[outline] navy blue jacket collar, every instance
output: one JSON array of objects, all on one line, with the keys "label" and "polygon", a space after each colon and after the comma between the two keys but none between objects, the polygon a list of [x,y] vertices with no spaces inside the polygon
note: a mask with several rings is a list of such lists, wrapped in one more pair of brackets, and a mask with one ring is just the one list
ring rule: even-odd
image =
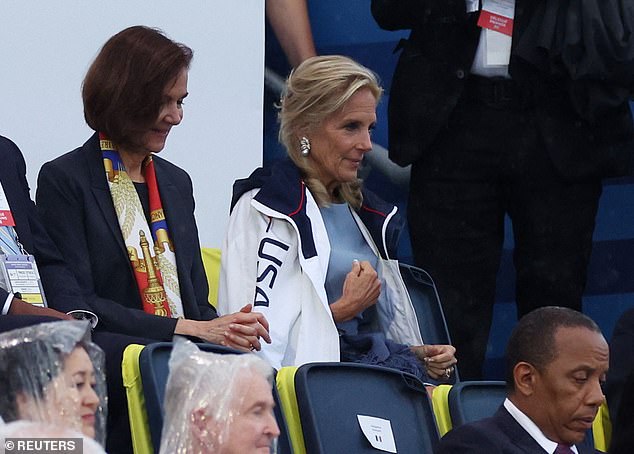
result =
[{"label": "navy blue jacket collar", "polygon": [[[258,168],[246,179],[236,180],[233,187],[233,195],[231,205],[231,210],[243,194],[253,189],[261,188],[255,198],[259,202],[268,207],[291,218],[297,226],[301,236],[303,253],[306,258],[315,256],[316,252],[310,219],[306,213],[306,188],[299,170],[290,159],[285,159],[266,168]],[[399,238],[403,225],[400,215],[395,215],[387,225],[384,244],[382,232],[387,217],[393,211],[394,206],[383,201],[370,191],[363,189],[363,203],[361,208],[357,213],[369,231],[384,259],[386,248],[390,258],[395,258]]]}]

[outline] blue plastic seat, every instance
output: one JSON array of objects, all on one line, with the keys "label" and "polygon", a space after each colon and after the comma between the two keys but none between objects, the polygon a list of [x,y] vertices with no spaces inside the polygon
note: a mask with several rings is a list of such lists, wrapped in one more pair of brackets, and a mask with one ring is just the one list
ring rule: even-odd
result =
[{"label": "blue plastic seat", "polygon": [[448,400],[449,412],[451,417],[452,427],[457,427],[463,424],[475,421],[492,416],[496,412],[507,396],[506,385],[504,381],[465,381],[454,384],[448,394]]},{"label": "blue plastic seat", "polygon": [[[506,382],[502,381],[465,381],[453,385],[448,394],[448,401],[449,411],[453,428],[457,427],[463,424],[493,416],[493,415],[503,403],[507,395]],[[593,429],[589,429],[586,434],[583,444],[589,447],[593,447],[595,443],[594,438]],[[605,447],[605,442],[604,435],[601,433],[602,438],[598,447]],[[599,426],[595,429],[599,430]]]},{"label": "blue plastic seat", "polygon": [[[406,264],[400,263],[399,266],[402,278],[410,295],[411,300],[418,319],[419,328],[425,344],[451,344],[451,341],[438,292],[432,278],[425,270]],[[455,383],[459,378],[457,367],[449,383]]]},{"label": "blue plastic seat", "polygon": [[405,453],[430,453],[439,438],[430,402],[425,388],[417,377],[388,368],[352,363],[314,363],[300,366],[295,373],[295,389],[306,452],[312,454],[354,453],[358,454],[378,452],[364,436],[357,418],[358,414],[389,420],[397,451]]},{"label": "blue plastic seat", "polygon": [[423,339],[426,344],[451,344],[450,337],[438,293],[432,278],[425,270],[401,262],[399,266],[402,277],[410,295],[416,313],[419,320],[419,325]]}]

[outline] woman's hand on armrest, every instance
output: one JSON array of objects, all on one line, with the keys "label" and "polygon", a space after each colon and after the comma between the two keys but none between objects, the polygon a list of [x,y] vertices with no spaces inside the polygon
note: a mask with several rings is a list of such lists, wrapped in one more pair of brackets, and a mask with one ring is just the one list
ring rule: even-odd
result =
[{"label": "woman's hand on armrest", "polygon": [[376,272],[368,261],[359,262],[355,260],[352,265],[351,271],[348,273],[344,282],[342,295],[340,299],[330,305],[330,308],[335,322],[344,322],[350,320],[363,311],[376,303],[381,291],[381,284]]},{"label": "woman's hand on armrest", "polygon": [[236,313],[225,315],[212,320],[202,321],[183,319],[179,319],[176,326],[175,334],[180,334],[194,336],[209,342],[234,348],[242,351],[261,350],[260,338],[266,342],[272,343],[268,332],[269,325],[265,317],[260,313],[251,311],[253,307],[249,304]]}]

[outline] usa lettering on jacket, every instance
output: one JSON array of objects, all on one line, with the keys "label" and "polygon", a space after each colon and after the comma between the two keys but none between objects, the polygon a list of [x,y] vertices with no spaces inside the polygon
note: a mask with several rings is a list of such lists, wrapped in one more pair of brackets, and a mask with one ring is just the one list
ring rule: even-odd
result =
[{"label": "usa lettering on jacket", "polygon": [[275,284],[275,281],[284,261],[290,246],[276,239],[266,237],[261,240],[258,249],[257,276],[255,293],[253,307],[260,306],[269,307],[269,298],[267,294],[267,290],[272,290]]}]

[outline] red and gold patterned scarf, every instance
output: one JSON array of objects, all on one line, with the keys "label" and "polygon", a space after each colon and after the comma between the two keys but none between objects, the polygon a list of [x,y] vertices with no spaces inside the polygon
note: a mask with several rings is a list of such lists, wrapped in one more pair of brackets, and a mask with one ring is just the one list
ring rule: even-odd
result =
[{"label": "red and gold patterned scarf", "polygon": [[[148,156],[141,167],[148,189],[151,221],[149,227],[139,197],[132,181],[128,175],[118,152],[111,141],[100,132],[99,136],[105,171],[112,198],[142,301],[144,311],[151,314],[176,318],[184,316],[180,292],[174,247],[170,237],[162,205],[152,157]],[[145,233],[151,231],[151,236]]]}]

